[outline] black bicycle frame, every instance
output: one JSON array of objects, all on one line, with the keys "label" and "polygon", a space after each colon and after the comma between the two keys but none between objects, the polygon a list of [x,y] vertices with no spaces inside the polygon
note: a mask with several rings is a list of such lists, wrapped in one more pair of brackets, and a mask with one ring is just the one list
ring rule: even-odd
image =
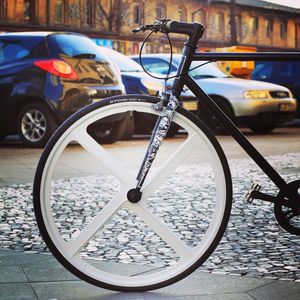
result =
[{"label": "black bicycle frame", "polygon": [[191,55],[192,48],[186,45],[183,50],[183,54],[180,66],[177,74],[179,75],[175,80],[173,86],[173,94],[179,97],[181,90],[184,84],[191,90],[198,100],[210,113],[214,115],[216,119],[220,124],[236,141],[262,170],[273,182],[276,186],[288,196],[293,197],[290,192],[288,185],[286,182],[267,161],[227,116],[218,106],[199,86],[188,74],[189,69],[192,61],[197,61],[236,60],[293,60],[300,59],[300,52],[284,53],[273,53],[269,52],[263,53],[194,53]]},{"label": "black bicycle frame", "polygon": [[183,75],[182,79],[187,87],[194,93],[199,102],[207,108],[216,118],[220,123],[220,124],[237,142],[247,153],[263,171],[274,183],[279,189],[289,194],[288,189],[288,184],[284,180],[275,170],[249,141],[244,135],[227,116],[203,90],[197,84],[189,75]]}]

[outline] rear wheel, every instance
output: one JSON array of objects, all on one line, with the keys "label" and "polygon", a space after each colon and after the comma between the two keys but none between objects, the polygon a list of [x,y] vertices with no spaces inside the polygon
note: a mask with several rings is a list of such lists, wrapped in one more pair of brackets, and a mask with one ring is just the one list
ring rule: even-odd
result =
[{"label": "rear wheel", "polygon": [[17,130],[21,140],[26,146],[33,147],[44,147],[53,133],[57,127],[57,123],[55,121],[51,111],[44,103],[38,102],[32,102],[25,105],[19,114],[17,124]]},{"label": "rear wheel", "polygon": [[[42,235],[50,250],[65,267],[78,277],[100,287],[122,291],[142,291],[160,288],[180,280],[198,268],[210,255],[219,243],[227,224],[230,212],[232,197],[230,172],[223,151],[214,136],[198,118],[181,108],[175,113],[174,122],[187,133],[172,141],[165,140],[162,145],[141,190],[143,197],[136,203],[129,202],[127,193],[137,185],[136,177],[147,149],[149,139],[131,143],[121,142],[122,151],[116,151],[115,147],[101,145],[86,131],[89,125],[106,117],[128,112],[132,110],[157,117],[160,113],[153,110],[153,104],[160,100],[151,96],[129,95],[110,98],[82,109],[65,122],[58,130],[46,147],[37,168],[34,185],[34,205],[36,217]],[[69,176],[66,176],[68,145],[75,141],[78,145],[78,162],[69,166]]]}]

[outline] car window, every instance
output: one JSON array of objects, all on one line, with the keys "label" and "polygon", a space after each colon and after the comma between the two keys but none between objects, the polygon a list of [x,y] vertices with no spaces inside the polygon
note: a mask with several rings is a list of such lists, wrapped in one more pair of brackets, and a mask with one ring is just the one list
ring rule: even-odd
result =
[{"label": "car window", "polygon": [[278,64],[277,63],[279,62],[266,61],[268,62],[257,62],[254,70],[252,73],[251,77],[252,79],[265,80],[271,79],[273,73]]},{"label": "car window", "polygon": [[143,72],[143,70],[141,66],[135,61],[128,57],[118,52],[111,49],[106,48],[99,46],[99,47],[104,55],[106,56],[108,60],[116,64],[119,68],[121,72]]},{"label": "car window", "polygon": [[27,34],[28,35],[13,36],[15,37],[9,36],[0,36],[0,64],[3,64],[20,60],[27,58],[35,58],[39,57],[40,58],[48,56],[48,51],[45,45],[43,36],[34,36]]},{"label": "car window", "polygon": [[299,78],[300,70],[300,62],[298,61],[295,61],[291,62],[283,62],[278,72],[278,79],[284,84],[299,84],[300,82],[300,76]]},{"label": "car window", "polygon": [[[148,58],[142,57],[142,62],[145,69],[150,72],[159,74],[163,75],[167,75],[169,68],[169,64],[167,61],[157,58]],[[175,72],[177,69],[178,68],[173,65],[171,67],[171,73]]]},{"label": "car window", "polygon": [[1,41],[0,39],[0,64],[2,64],[12,62],[24,58],[28,56],[30,52],[25,46],[19,43],[12,42],[3,40]]},{"label": "car window", "polygon": [[51,53],[57,56],[62,55],[66,55],[70,57],[85,58],[90,58],[98,60],[105,60],[105,56],[103,56],[100,49],[92,40],[87,37],[82,35],[72,34],[54,34],[48,36],[48,42],[49,48]]}]

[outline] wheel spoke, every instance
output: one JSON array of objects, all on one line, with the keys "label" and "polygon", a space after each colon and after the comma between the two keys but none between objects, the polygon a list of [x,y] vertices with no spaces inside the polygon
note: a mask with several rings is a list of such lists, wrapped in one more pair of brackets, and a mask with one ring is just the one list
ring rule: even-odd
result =
[{"label": "wheel spoke", "polygon": [[193,249],[185,244],[174,232],[169,229],[165,223],[151,212],[142,204],[136,204],[126,203],[126,207],[132,210],[143,221],[163,240],[174,250],[181,259],[186,259],[190,258],[193,253]]},{"label": "wheel spoke", "polygon": [[120,193],[106,205],[93,219],[80,233],[75,239],[67,243],[66,246],[67,251],[70,256],[71,257],[75,255],[107,222],[118,210],[126,200],[126,193]]},{"label": "wheel spoke", "polygon": [[84,128],[78,128],[71,134],[74,138],[85,150],[100,161],[105,164],[105,165],[112,173],[114,175],[119,179],[121,183],[125,184],[128,187],[133,187],[135,184],[135,180],[132,175],[129,174],[127,170],[123,167],[122,163],[112,156],[88,134]]},{"label": "wheel spoke", "polygon": [[29,120],[31,122],[28,124],[32,123],[30,124],[35,124],[34,118],[33,117],[31,113],[29,111],[28,113],[27,111],[26,116]]},{"label": "wheel spoke", "polygon": [[184,159],[194,150],[198,140],[196,135],[193,135],[187,139],[174,153],[159,169],[158,171],[154,173],[149,181],[147,181],[142,191],[144,196],[143,199],[147,199],[155,190],[159,186],[160,186],[177,167],[182,161]]}]

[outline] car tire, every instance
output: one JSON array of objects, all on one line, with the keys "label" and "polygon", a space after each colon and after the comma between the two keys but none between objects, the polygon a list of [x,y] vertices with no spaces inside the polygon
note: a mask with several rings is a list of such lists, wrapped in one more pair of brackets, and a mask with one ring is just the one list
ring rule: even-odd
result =
[{"label": "car tire", "polygon": [[55,120],[53,115],[48,107],[44,103],[38,102],[31,102],[24,106],[19,113],[17,123],[17,131],[20,138],[24,145],[31,147],[38,147],[36,148],[44,147],[53,133],[57,127],[57,124]]},{"label": "car tire", "polygon": [[2,134],[0,134],[0,141],[3,141],[6,137],[6,135]]},{"label": "car tire", "polygon": [[111,144],[121,139],[124,133],[127,119],[126,118],[122,120],[110,123],[101,124],[97,123],[92,124],[87,128],[87,132],[100,144]]},{"label": "car tire", "polygon": [[125,126],[125,127],[123,135],[121,139],[124,140],[131,140],[134,133],[135,127],[135,121],[133,116],[129,116],[126,121]]},{"label": "car tire", "polygon": [[271,132],[276,128],[276,124],[252,124],[248,126],[254,133],[261,134],[266,134]]},{"label": "car tire", "polygon": [[[230,119],[230,120],[234,121],[235,116],[233,111],[229,104],[228,105],[227,100],[221,97],[217,96],[210,96],[219,107]],[[214,116],[209,113],[209,118],[207,122],[207,124],[214,133],[217,134],[224,135],[228,134],[227,132],[216,119],[215,116]]]},{"label": "car tire", "polygon": [[179,125],[172,123],[167,133],[166,137],[170,137],[169,138],[173,137],[177,134],[180,127]]}]

